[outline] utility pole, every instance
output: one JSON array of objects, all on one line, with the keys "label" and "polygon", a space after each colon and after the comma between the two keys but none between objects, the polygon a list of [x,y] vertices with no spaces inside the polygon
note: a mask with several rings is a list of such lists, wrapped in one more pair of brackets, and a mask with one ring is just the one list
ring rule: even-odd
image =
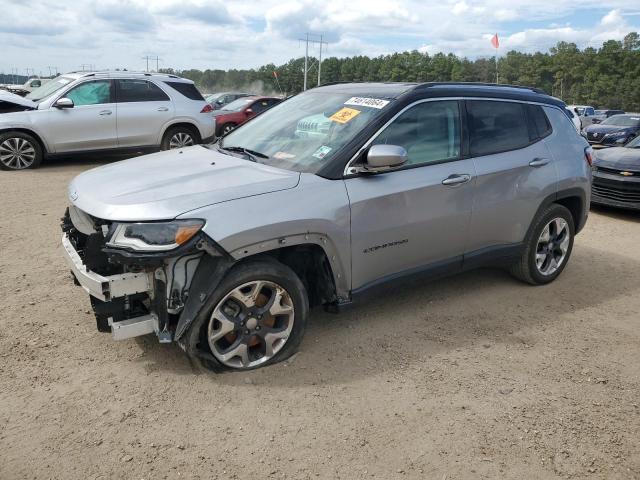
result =
[{"label": "utility pole", "polygon": [[306,33],[305,53],[304,72],[304,80],[303,91],[307,91],[307,83],[308,63],[308,59],[309,39],[309,35],[310,34]]},{"label": "utility pole", "polygon": [[156,55],[155,57],[150,55],[145,55],[147,56],[142,57],[146,62],[146,71],[149,72],[149,61],[154,61],[155,59],[156,65],[156,73],[159,69],[159,62],[161,59]]},{"label": "utility pole", "polygon": [[90,64],[81,64],[80,66],[83,72],[85,71],[85,68],[91,69],[92,65]]},{"label": "utility pole", "polygon": [[319,51],[318,72],[318,77],[317,86],[320,86],[321,82],[321,72],[322,54],[323,40],[323,36],[321,33],[320,38],[319,47]]},{"label": "utility pole", "polygon": [[[318,67],[318,85],[320,85],[321,64],[322,58],[322,48],[323,44],[328,46],[327,42],[323,41],[323,34],[311,34],[307,32],[304,39],[298,39],[305,42],[305,51],[304,74],[303,89],[306,90],[307,88],[307,76],[310,69],[313,65],[309,67],[309,61],[308,57],[309,53],[309,44],[319,44],[319,60],[317,65]],[[311,36],[319,37],[319,40],[309,39],[310,35]]]}]

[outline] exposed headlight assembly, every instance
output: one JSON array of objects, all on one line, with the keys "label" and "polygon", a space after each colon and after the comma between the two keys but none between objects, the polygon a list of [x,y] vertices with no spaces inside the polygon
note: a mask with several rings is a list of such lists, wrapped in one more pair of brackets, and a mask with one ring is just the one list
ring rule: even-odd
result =
[{"label": "exposed headlight assembly", "polygon": [[189,241],[194,235],[200,231],[204,224],[203,220],[176,220],[168,222],[124,223],[115,224],[115,228],[110,238],[107,243],[107,246],[120,248],[127,248],[138,251],[154,252],[157,251],[168,251],[178,247]]}]

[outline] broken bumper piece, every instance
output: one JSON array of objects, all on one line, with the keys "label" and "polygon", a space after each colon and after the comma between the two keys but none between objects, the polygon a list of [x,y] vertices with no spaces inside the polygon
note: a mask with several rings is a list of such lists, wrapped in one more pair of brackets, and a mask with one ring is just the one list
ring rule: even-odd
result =
[{"label": "broken bumper piece", "polygon": [[[124,304],[126,297],[142,294],[153,296],[153,274],[149,272],[134,273],[130,272],[105,276],[101,275],[86,268],[80,256],[69,239],[68,234],[64,233],[62,237],[62,242],[65,258],[78,284],[89,294],[105,306],[110,304],[117,305]],[[157,315],[152,312],[147,314],[116,320],[117,315],[107,316],[107,322],[114,340],[122,340],[155,332],[159,337],[161,341],[172,341],[165,338],[164,332],[159,332],[159,324]],[[99,312],[93,300],[94,311]],[[109,311],[109,309],[102,308],[102,310]]]}]

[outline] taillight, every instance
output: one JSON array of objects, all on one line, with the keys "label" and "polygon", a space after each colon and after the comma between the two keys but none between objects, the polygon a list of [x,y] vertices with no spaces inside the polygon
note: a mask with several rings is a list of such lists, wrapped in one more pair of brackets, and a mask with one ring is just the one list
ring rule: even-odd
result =
[{"label": "taillight", "polygon": [[593,148],[590,146],[587,147],[586,146],[584,151],[585,155],[585,159],[589,166],[591,167],[593,164]]},{"label": "taillight", "polygon": [[208,113],[213,111],[214,110],[212,106],[208,103],[202,108],[202,109],[200,113]]}]

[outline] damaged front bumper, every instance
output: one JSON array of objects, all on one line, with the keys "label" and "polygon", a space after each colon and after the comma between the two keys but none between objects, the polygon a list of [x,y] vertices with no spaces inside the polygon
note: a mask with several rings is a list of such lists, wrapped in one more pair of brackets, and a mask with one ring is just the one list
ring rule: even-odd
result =
[{"label": "damaged front bumper", "polygon": [[[138,294],[146,294],[149,298],[153,298],[153,273],[149,272],[135,273],[131,272],[119,274],[104,276],[87,269],[78,253],[71,242],[68,234],[64,233],[62,237],[62,243],[66,260],[77,283],[90,295],[101,302],[108,303],[114,300]],[[160,334],[160,328],[157,315],[153,313],[125,319],[120,321],[115,321],[113,316],[107,317],[107,325],[110,329],[114,340],[120,340],[153,333]],[[92,303],[95,312],[95,302]]]},{"label": "damaged front bumper", "polygon": [[[70,206],[73,214],[66,213],[62,220],[62,243],[64,256],[77,285],[81,286],[89,295],[99,331],[110,332],[115,341],[155,333],[162,344],[179,339],[202,309],[210,292],[210,286],[217,283],[212,276],[221,276],[229,263],[225,253],[213,242],[203,235],[194,238],[188,243],[173,251],[149,253],[136,253],[109,248],[106,244],[101,222]],[[193,286],[196,291],[195,297],[190,295]],[[194,278],[198,281],[192,285]]]}]

